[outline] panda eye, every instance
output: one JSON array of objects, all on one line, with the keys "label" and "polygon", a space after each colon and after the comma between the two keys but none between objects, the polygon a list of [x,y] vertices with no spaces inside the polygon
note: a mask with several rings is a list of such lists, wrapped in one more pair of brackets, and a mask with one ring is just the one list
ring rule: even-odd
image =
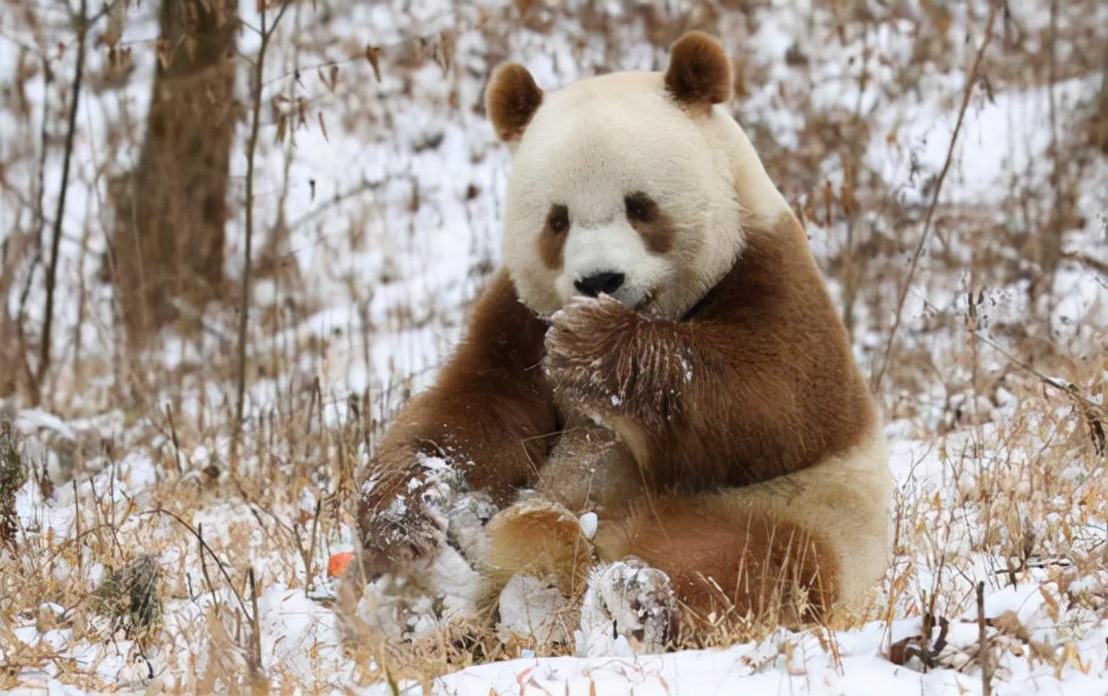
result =
[{"label": "panda eye", "polygon": [[546,223],[551,232],[558,234],[565,232],[569,226],[568,208],[564,205],[553,205],[550,209],[547,216]]},{"label": "panda eye", "polygon": [[629,195],[625,196],[624,200],[627,218],[632,222],[649,223],[655,221],[658,215],[658,206],[648,195],[642,192],[636,192]]}]

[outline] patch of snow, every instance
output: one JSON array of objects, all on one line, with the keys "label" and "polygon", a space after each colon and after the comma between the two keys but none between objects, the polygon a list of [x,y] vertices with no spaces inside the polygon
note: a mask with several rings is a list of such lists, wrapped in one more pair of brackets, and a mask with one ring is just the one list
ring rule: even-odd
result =
[{"label": "patch of snow", "polygon": [[565,643],[570,639],[571,631],[565,624],[565,617],[573,615],[569,601],[558,588],[532,576],[517,574],[511,578],[499,595],[498,609],[499,613],[498,635],[503,642],[508,643],[514,635],[537,640],[542,644]]},{"label": "patch of snow", "polygon": [[598,515],[594,512],[586,512],[580,516],[579,523],[582,533],[586,539],[593,539],[597,531],[598,525]]}]

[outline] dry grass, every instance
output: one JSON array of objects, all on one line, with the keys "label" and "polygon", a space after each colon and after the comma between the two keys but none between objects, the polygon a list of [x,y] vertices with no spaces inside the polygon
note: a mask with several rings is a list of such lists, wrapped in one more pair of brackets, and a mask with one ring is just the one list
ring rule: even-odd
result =
[{"label": "dry grass", "polygon": [[[64,216],[59,283],[51,361],[41,364],[46,245],[72,87],[73,57],[57,47],[74,37],[68,17],[31,3],[9,4],[0,40],[5,46],[0,201],[0,415],[18,426],[0,445],[0,690],[42,673],[88,690],[143,684],[152,672],[170,692],[295,690],[297,685],[429,678],[467,665],[512,657],[525,648],[560,655],[569,648],[498,642],[490,619],[436,631],[415,642],[394,641],[359,618],[349,586],[334,597],[324,571],[329,553],[350,542],[355,475],[384,424],[455,339],[464,307],[494,265],[502,154],[477,110],[487,68],[508,57],[536,61],[561,81],[609,68],[660,66],[668,43],[686,28],[703,28],[723,37],[736,62],[737,112],[783,191],[800,212],[887,415],[899,469],[907,471],[897,498],[895,559],[871,606],[859,616],[831,617],[832,629],[921,617],[921,634],[889,648],[893,661],[966,670],[981,662],[943,629],[974,608],[977,581],[993,593],[1018,583],[1038,583],[1052,627],[1046,632],[1015,617],[996,618],[988,633],[998,679],[1015,659],[1063,668],[1074,665],[1076,641],[1108,614],[1105,390],[1108,385],[1108,335],[1072,314],[1074,277],[1094,280],[1105,303],[1108,261],[1092,230],[1108,224],[1105,157],[1078,126],[1098,119],[1095,86],[1106,36],[1092,0],[1028,9],[986,2],[905,4],[816,2],[806,15],[755,1],[693,4],[683,13],[644,4],[612,17],[606,4],[520,2],[498,9],[471,9],[369,38],[344,29],[343,11],[296,2],[275,33],[264,84],[257,174],[246,202],[243,123],[237,137],[240,177],[229,191],[228,255],[241,260],[247,205],[256,206],[249,321],[242,344],[235,306],[217,304],[185,316],[138,355],[128,351],[111,291],[99,273],[110,226],[108,181],[137,152],[143,113],[132,100],[147,90],[152,42],[137,38],[90,48],[76,145],[84,155],[69,177],[70,194],[89,210]],[[971,116],[1005,103],[1012,121],[1035,117],[1048,145],[1034,162],[1004,164],[1003,184],[985,196],[968,184],[982,134],[968,132],[937,166],[926,159],[928,143],[904,136],[920,119]],[[767,637],[774,627],[720,613],[683,647],[717,646]],[[331,140],[362,143],[377,160],[344,159],[350,170],[333,171],[312,154]],[[776,13],[786,15],[791,46],[777,59],[758,37]],[[237,448],[231,446],[241,345],[246,350],[246,416]],[[907,169],[893,184],[866,154],[882,145]],[[11,488],[23,488],[33,514],[8,533]],[[1028,116],[1012,97],[1048,88],[1049,111]],[[297,589],[313,598],[291,620],[274,599]],[[128,8],[125,26],[148,27],[150,8]],[[91,36],[114,30],[116,12],[98,18]],[[449,271],[442,261],[465,253],[467,269]],[[157,558],[157,581],[135,570]],[[812,629],[834,655],[834,633]],[[446,184],[424,170],[453,167]],[[63,420],[28,415],[33,404]],[[302,619],[318,632],[286,628]]]}]

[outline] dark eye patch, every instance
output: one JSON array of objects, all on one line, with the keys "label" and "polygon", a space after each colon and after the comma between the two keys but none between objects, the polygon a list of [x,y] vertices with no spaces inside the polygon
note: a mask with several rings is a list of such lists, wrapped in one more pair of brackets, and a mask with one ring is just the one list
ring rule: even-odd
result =
[{"label": "dark eye patch", "polygon": [[569,228],[569,220],[568,209],[565,205],[555,204],[550,209],[547,215],[546,223],[550,231],[556,234],[564,233]]},{"label": "dark eye patch", "polygon": [[655,200],[645,193],[640,191],[627,194],[624,198],[625,208],[627,219],[644,240],[649,248],[656,253],[667,253],[673,249],[677,232],[676,226]]},{"label": "dark eye patch", "polygon": [[650,223],[656,220],[660,211],[656,202],[646,194],[642,192],[634,192],[624,197],[625,208],[628,219],[633,223]]},{"label": "dark eye patch", "polygon": [[552,269],[558,269],[562,263],[562,252],[570,223],[568,207],[562,204],[554,204],[550,208],[545,219],[544,227],[538,239],[539,255],[545,265]]}]

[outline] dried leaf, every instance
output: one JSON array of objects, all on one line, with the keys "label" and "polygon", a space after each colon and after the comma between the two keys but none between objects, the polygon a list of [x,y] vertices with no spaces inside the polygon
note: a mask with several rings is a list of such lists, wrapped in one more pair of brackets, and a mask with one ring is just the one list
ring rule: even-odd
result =
[{"label": "dried leaf", "polygon": [[987,623],[1002,633],[1012,636],[1024,642],[1030,642],[1031,639],[1029,630],[1022,624],[1016,612],[1009,610],[1004,612],[995,618],[987,619]]},{"label": "dried leaf", "polygon": [[381,82],[381,77],[379,65],[379,59],[383,51],[380,47],[367,46],[365,50],[365,56],[373,68],[374,74],[378,82]]},{"label": "dried leaf", "polygon": [[98,37],[97,42],[114,50],[124,32],[124,28],[126,16],[126,3],[117,1],[111,5],[107,15],[107,26],[103,34]]},{"label": "dried leaf", "polygon": [[439,34],[439,39],[434,52],[433,57],[443,71],[444,75],[448,73],[452,65],[455,52],[456,36],[454,32],[449,31],[445,31]]},{"label": "dried leaf", "polygon": [[1036,640],[1029,641],[1029,645],[1035,657],[1044,662],[1052,662],[1055,658],[1055,650],[1051,646]]},{"label": "dried leaf", "polygon": [[888,656],[889,661],[898,666],[905,666],[909,658],[917,654],[914,652],[910,652],[908,648],[910,644],[918,651],[918,637],[913,636],[909,636],[890,645]]},{"label": "dried leaf", "polygon": [[1046,588],[1047,587],[1040,585],[1039,590],[1040,594],[1043,598],[1047,609],[1047,613],[1053,621],[1057,621],[1060,613],[1060,608],[1057,601]]},{"label": "dried leaf", "polygon": [[922,0],[921,5],[929,19],[938,31],[939,35],[945,35],[951,28],[953,21],[950,11],[943,5],[938,3],[933,0]]},{"label": "dried leaf", "polygon": [[1079,652],[1073,643],[1067,642],[1064,647],[1061,661],[1056,666],[1056,675],[1060,681],[1062,677],[1061,670],[1067,664],[1072,665],[1084,674],[1088,675],[1091,669],[1092,663],[1086,663],[1082,660]]}]

